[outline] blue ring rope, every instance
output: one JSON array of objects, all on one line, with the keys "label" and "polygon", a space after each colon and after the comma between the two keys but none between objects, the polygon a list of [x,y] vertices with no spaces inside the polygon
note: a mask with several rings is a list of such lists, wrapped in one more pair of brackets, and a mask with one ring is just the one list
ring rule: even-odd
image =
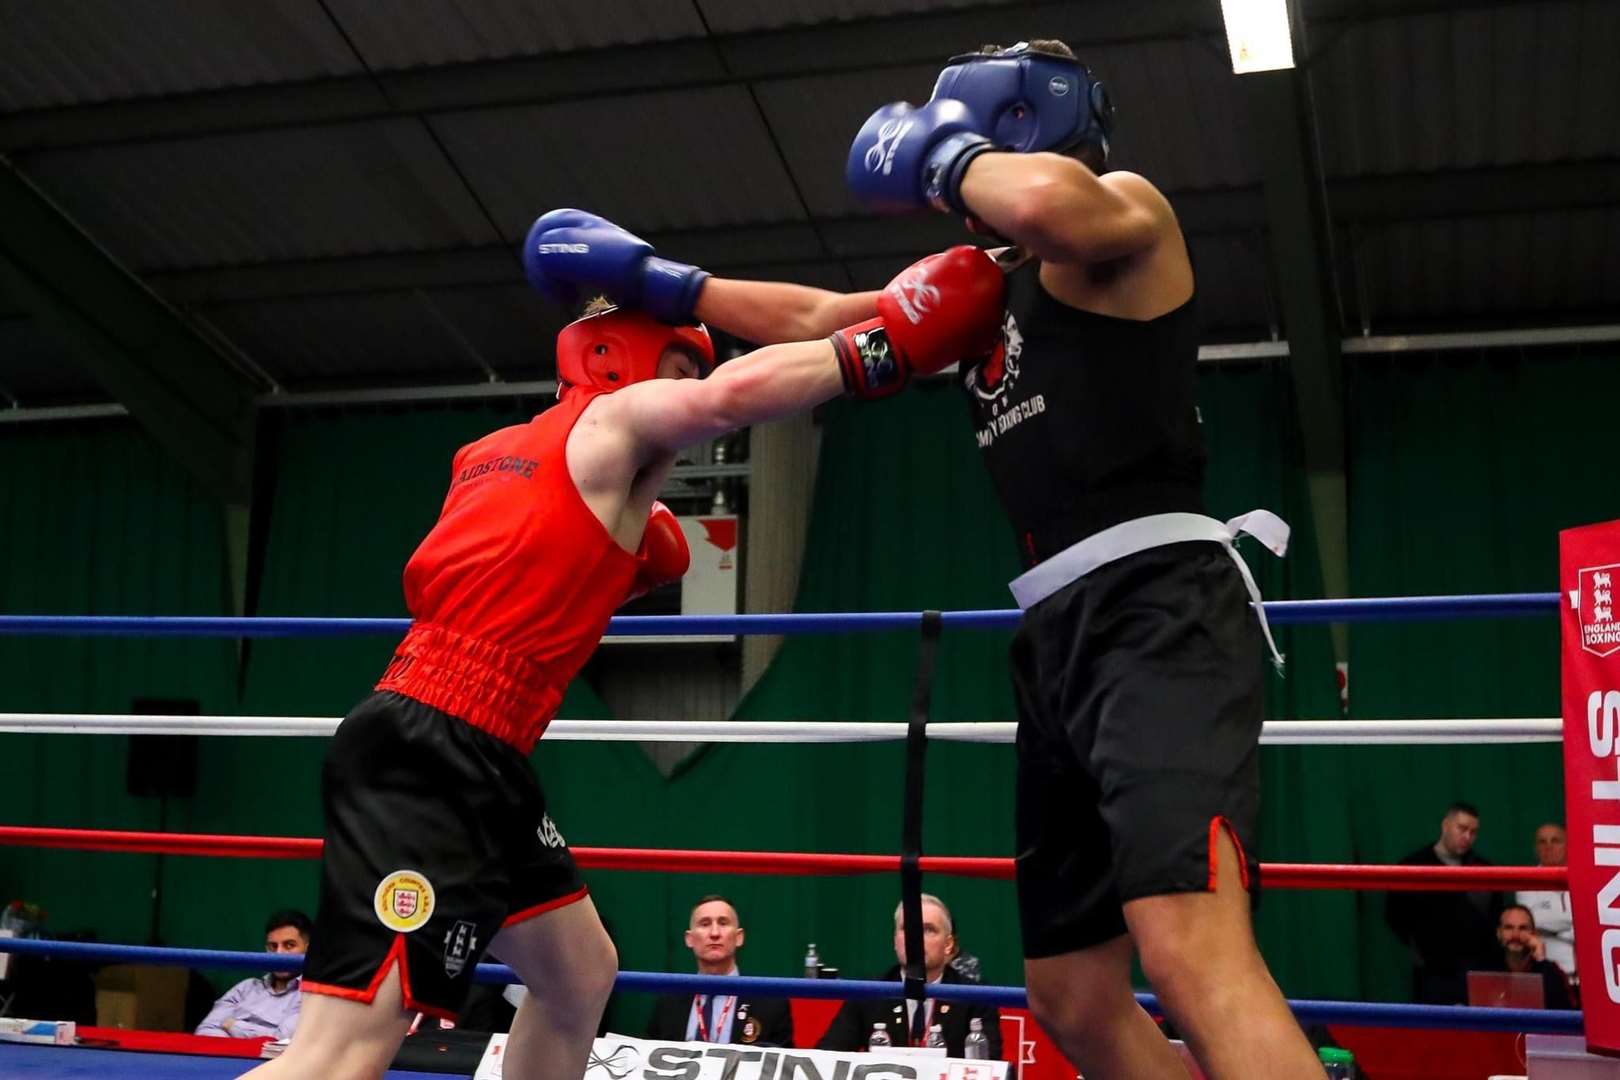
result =
[{"label": "blue ring rope", "polygon": [[[192,637],[310,637],[404,633],[411,621],[399,618],[350,618],[76,615],[13,615],[0,615],[0,635],[110,635]],[[1552,614],[1557,609],[1558,593],[1513,593],[1501,594],[1312,600],[1267,601],[1263,606],[1272,625],[1310,625],[1337,622],[1405,621],[1515,617]],[[608,634],[664,636],[733,634],[772,635],[916,630],[921,626],[922,612],[871,612],[661,616],[617,616],[610,621]],[[943,624],[946,629],[1009,630],[1017,627],[1021,612],[1013,609],[944,611]]]},{"label": "blue ring rope", "polygon": [[[1427,1029],[1505,1031],[1544,1034],[1578,1034],[1583,1031],[1581,1012],[1307,1000],[1292,1000],[1287,1003],[1302,1022]],[[616,990],[655,993],[695,993],[723,991],[732,994],[830,999],[883,999],[900,997],[901,983],[893,981],[847,980],[814,980],[749,976],[712,976],[643,972],[619,972]],[[88,962],[129,962],[286,972],[302,971],[304,956],[259,952],[206,950],[0,937],[0,952],[28,955],[58,956]],[[1023,988],[966,984],[936,983],[927,985],[927,996],[944,1001],[1025,1008],[1028,1000]],[[520,981],[511,968],[496,964],[478,964],[475,981],[503,985]],[[1149,1012],[1159,1012],[1155,996],[1141,993],[1137,998]]]}]

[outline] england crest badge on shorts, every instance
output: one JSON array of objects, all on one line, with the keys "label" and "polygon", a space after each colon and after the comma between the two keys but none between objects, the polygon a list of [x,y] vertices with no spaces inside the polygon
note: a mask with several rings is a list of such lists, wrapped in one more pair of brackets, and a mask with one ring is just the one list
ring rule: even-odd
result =
[{"label": "england crest badge on shorts", "polygon": [[409,933],[421,928],[431,917],[435,904],[434,890],[427,878],[419,872],[412,870],[399,870],[386,875],[379,884],[374,895],[374,911],[383,925],[396,932]]},{"label": "england crest badge on shorts", "polygon": [[1613,583],[1616,576],[1620,576],[1620,563],[1604,566],[1579,569],[1578,574],[1578,588],[1571,593],[1570,599],[1572,606],[1577,612],[1581,646],[1585,651],[1604,658],[1620,650],[1620,619],[1616,618]]},{"label": "england crest badge on shorts", "polygon": [[444,937],[444,968],[448,976],[453,979],[460,975],[477,948],[476,927],[474,923],[464,920],[457,920]]}]

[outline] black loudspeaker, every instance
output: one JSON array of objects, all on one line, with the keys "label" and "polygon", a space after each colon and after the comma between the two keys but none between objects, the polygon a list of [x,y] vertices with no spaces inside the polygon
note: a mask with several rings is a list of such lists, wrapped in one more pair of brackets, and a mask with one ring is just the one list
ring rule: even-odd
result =
[{"label": "black loudspeaker", "polygon": [[[129,795],[139,797],[194,796],[196,788],[198,752],[198,735],[131,735],[129,741],[126,776],[126,790]],[[132,712],[137,715],[200,715],[199,701],[193,699],[143,699],[132,702]]]}]

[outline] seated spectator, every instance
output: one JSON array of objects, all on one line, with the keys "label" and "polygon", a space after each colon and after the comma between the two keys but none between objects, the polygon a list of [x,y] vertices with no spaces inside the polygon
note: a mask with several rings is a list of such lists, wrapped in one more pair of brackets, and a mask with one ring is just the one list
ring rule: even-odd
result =
[{"label": "seated spectator", "polygon": [[[817,1047],[822,1050],[865,1051],[874,1026],[884,1025],[894,1046],[922,1046],[932,1025],[941,1025],[948,1056],[963,1057],[965,1039],[975,1018],[981,1019],[992,1060],[1003,1057],[999,1011],[995,1006],[969,1005],[929,1000],[920,1003],[897,998],[884,1000],[851,1000],[842,1005]],[[922,906],[924,958],[927,982],[961,983],[967,981],[950,963],[958,951],[950,914],[939,898],[924,893]],[[894,916],[894,950],[899,963],[878,977],[886,981],[900,981],[905,954],[903,908],[897,906]]]},{"label": "seated spectator", "polygon": [[[1559,890],[1521,891],[1516,896],[1517,902],[1530,910],[1539,936],[1544,944],[1546,959],[1556,964],[1573,986],[1577,981],[1572,911],[1568,892]],[[1566,863],[1567,837],[1562,825],[1549,822],[1539,827],[1535,834],[1535,847],[1538,865],[1545,867],[1563,867]]]},{"label": "seated spectator", "polygon": [[[1386,921],[1397,937],[1411,948],[1413,961],[1413,996],[1418,1003],[1459,1004],[1467,1002],[1465,971],[1488,969],[1495,961],[1499,950],[1494,935],[1505,897],[1500,892],[1413,892],[1390,892],[1386,899]],[[1492,864],[1473,850],[1480,824],[1479,811],[1468,803],[1451,803],[1442,819],[1440,838],[1400,859],[1402,865],[1443,866],[1479,866]]]},{"label": "seated spectator", "polygon": [[[790,1007],[786,999],[712,994],[675,994],[659,996],[647,1028],[648,1039],[789,1047],[793,1045],[793,1027]],[[736,956],[746,937],[735,907],[721,895],[708,895],[699,900],[690,913],[683,943],[693,952],[699,975],[739,976]]]},{"label": "seated spectator", "polygon": [[1569,987],[1560,968],[1545,958],[1544,943],[1537,932],[1533,914],[1525,905],[1515,904],[1506,907],[1500,915],[1496,934],[1501,947],[1495,963],[1481,970],[1539,974],[1543,980],[1545,1008],[1567,1010],[1573,1008]]},{"label": "seated spectator", "polygon": [[[295,974],[273,972],[237,983],[217,1000],[212,1010],[196,1029],[195,1034],[247,1038],[270,1037],[276,1039],[290,1039],[297,1024],[301,999],[301,978]],[[266,922],[265,948],[267,952],[302,955],[307,951],[312,924],[310,918],[301,911],[288,909],[275,912]]]}]

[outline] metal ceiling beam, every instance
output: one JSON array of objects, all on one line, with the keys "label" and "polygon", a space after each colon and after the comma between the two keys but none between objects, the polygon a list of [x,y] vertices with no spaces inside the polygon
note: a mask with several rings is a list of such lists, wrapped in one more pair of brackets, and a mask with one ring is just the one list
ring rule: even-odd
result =
[{"label": "metal ceiling beam", "polygon": [[210,340],[110,256],[5,159],[0,157],[0,289],[25,306],[41,326],[58,337],[108,394],[125,403],[140,423],[210,492],[226,502],[245,504],[250,491],[254,395],[258,388],[238,368],[222,344]]},{"label": "metal ceiling beam", "polygon": [[[1302,67],[1237,76],[1239,94],[1256,138],[1252,150],[1261,167],[1267,219],[1266,239],[1289,350],[1287,363],[1325,596],[1349,596],[1348,529],[1343,374],[1340,345],[1341,321],[1327,190],[1324,182],[1309,69]],[[1306,54],[1306,40],[1297,0],[1289,3],[1295,57]],[[1341,629],[1333,638],[1337,659],[1346,659],[1347,641]]]},{"label": "metal ceiling beam", "polygon": [[[1328,199],[1335,223],[1389,224],[1400,221],[1620,206],[1620,160],[1358,178],[1329,182]],[[510,251],[502,245],[448,250],[392,253],[147,273],[145,279],[175,303],[186,305],[237,302],[293,296],[517,285]],[[883,229],[874,228],[875,218],[855,216],[819,220],[820,238],[808,222],[793,222],[647,234],[662,251],[713,269],[789,267],[835,259],[851,260],[903,258],[961,241],[963,235],[955,221],[938,214],[883,220]],[[1271,224],[1262,187],[1170,193],[1185,232],[1193,236],[1256,232]]]},{"label": "metal ceiling beam", "polygon": [[[1464,350],[1547,348],[1566,345],[1620,344],[1620,323],[1583,326],[1530,327],[1520,329],[1346,337],[1340,342],[1342,353],[1349,355],[1412,354]],[[259,394],[255,403],[258,408],[302,408],[554,395],[557,383],[549,380],[350,389],[329,391],[307,390]],[[22,406],[0,409],[0,425],[126,417],[129,409],[119,404],[85,404],[64,406]],[[1204,363],[1264,363],[1286,359],[1290,353],[1286,340],[1201,345],[1197,358]]]},{"label": "metal ceiling beam", "polygon": [[[1346,337],[1339,343],[1345,355],[1416,354],[1462,350],[1531,349],[1620,343],[1620,324],[1597,324],[1588,326],[1529,327],[1520,329]],[[554,380],[538,380],[327,390],[300,390],[258,394],[254,405],[259,408],[280,409],[549,396],[558,388]],[[129,409],[119,404],[83,404],[62,406],[21,406],[0,409],[0,425],[126,417]],[[1267,363],[1286,359],[1290,355],[1286,340],[1201,345],[1197,356],[1201,363]]]}]

